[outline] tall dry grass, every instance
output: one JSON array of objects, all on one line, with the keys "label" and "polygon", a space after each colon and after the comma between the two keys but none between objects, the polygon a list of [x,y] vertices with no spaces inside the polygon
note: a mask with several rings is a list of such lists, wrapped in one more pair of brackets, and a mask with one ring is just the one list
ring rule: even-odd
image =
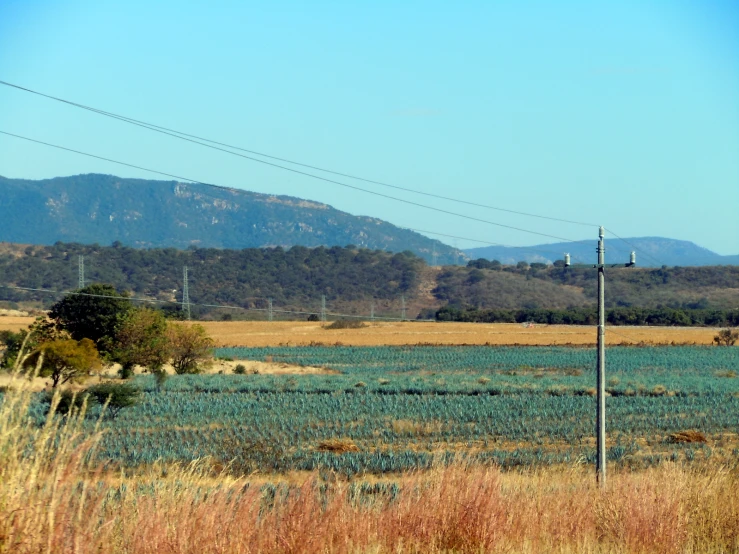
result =
[{"label": "tall dry grass", "polygon": [[99,435],[81,432],[81,414],[62,419],[50,417],[43,427],[34,429],[27,422],[30,394],[21,390],[6,394],[0,409],[0,552],[27,553],[257,553],[531,552],[611,552],[700,553],[739,552],[739,485],[736,470],[719,467],[690,469],[670,464],[640,472],[611,474],[607,491],[601,492],[593,483],[592,475],[581,468],[550,468],[527,474],[503,473],[496,468],[460,463],[396,477],[401,492],[393,497],[380,495],[357,497],[351,483],[320,481],[318,473],[268,496],[254,478],[213,480],[201,463],[157,473],[151,470],[135,475],[104,475],[91,464]]}]

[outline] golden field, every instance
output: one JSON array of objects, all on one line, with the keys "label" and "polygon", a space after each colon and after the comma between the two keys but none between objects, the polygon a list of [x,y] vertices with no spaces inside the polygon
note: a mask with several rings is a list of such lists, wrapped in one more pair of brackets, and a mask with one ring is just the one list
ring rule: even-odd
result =
[{"label": "golden field", "polygon": [[[493,324],[449,322],[372,322],[359,329],[327,329],[319,322],[279,321],[275,322],[257,321],[238,321],[222,322],[206,321],[201,323],[218,346],[264,347],[285,345],[296,346],[320,343],[358,346],[435,344],[444,345],[595,345],[596,331],[594,326],[543,325],[525,327],[520,324],[497,323]],[[688,344],[711,345],[718,329],[710,328],[674,327],[645,327],[611,326],[606,329],[607,344]],[[19,330],[33,322],[34,317],[0,317],[0,330]]]}]

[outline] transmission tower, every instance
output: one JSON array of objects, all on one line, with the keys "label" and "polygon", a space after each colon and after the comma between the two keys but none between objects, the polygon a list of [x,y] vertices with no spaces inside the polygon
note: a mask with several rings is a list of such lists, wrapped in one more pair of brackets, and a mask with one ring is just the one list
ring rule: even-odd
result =
[{"label": "transmission tower", "polygon": [[272,298],[268,298],[268,321],[273,321],[273,303]]},{"label": "transmission tower", "polygon": [[84,264],[84,256],[79,254],[78,259],[78,289],[83,289],[85,285]]},{"label": "transmission tower", "polygon": [[432,266],[436,266],[437,264],[437,256],[436,247],[434,243],[433,247],[432,258]]},{"label": "transmission tower", "polygon": [[326,300],[325,295],[322,295],[321,311],[320,318],[321,321],[324,322],[326,321]]},{"label": "transmission tower", "polygon": [[184,266],[183,271],[183,286],[182,307],[182,311],[187,320],[191,320],[190,303],[189,295],[188,278],[188,270],[187,266]]}]

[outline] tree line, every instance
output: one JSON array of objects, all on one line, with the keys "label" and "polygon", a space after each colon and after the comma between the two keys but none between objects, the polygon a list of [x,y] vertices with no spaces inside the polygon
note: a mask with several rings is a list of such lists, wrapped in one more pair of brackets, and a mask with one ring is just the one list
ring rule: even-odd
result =
[{"label": "tree line", "polygon": [[[78,256],[84,256],[86,281],[109,283],[119,290],[130,290],[134,295],[174,302],[181,299],[183,266],[189,266],[189,296],[195,303],[236,305],[248,308],[264,308],[266,299],[271,297],[276,305],[311,311],[317,309],[316,303],[325,295],[328,302],[339,301],[396,300],[402,295],[412,295],[418,285],[423,260],[410,252],[393,253],[348,246],[338,247],[247,248],[240,251],[212,248],[191,248],[184,250],[169,248],[135,249],[115,243],[111,246],[87,245],[72,243],[57,243],[52,246],[30,246],[20,251],[0,253],[0,283],[30,288],[61,290],[77,289],[78,283]],[[3,299],[18,302],[33,299],[45,302],[49,295],[6,288],[2,290]],[[209,308],[198,308],[200,316]]]},{"label": "tree line", "polygon": [[[491,323],[521,323],[591,325],[597,324],[597,309],[593,307],[564,309],[520,309],[516,310],[496,309],[481,309],[446,305],[434,313],[437,321],[449,321]],[[625,325],[688,326],[739,327],[739,310],[701,309],[687,309],[622,307],[606,309],[606,322],[611,325]]]}]

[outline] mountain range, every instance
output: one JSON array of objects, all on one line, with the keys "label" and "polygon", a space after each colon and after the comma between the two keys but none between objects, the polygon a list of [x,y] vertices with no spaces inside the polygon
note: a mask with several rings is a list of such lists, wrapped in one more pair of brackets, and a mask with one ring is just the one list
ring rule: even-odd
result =
[{"label": "mountain range", "polygon": [[[617,264],[629,262],[630,251],[636,251],[637,265],[644,267],[677,266],[696,266],[739,265],[739,255],[723,256],[688,241],[659,237],[640,237],[621,239],[607,236],[605,240],[606,250],[605,259],[607,264]],[[504,264],[514,264],[519,261],[546,263],[550,264],[558,260],[563,260],[565,253],[569,253],[573,264],[577,263],[596,264],[596,240],[588,241],[565,242],[523,247],[490,246],[463,250],[472,259],[484,258],[490,260],[497,260]]]},{"label": "mountain range", "polygon": [[[42,180],[0,178],[0,242],[43,245],[65,242],[108,244],[115,243],[138,248],[171,247],[182,249],[190,247],[241,248],[308,246],[354,246],[396,252],[409,251],[429,262],[439,265],[466,263],[467,259],[485,258],[511,265],[519,261],[552,263],[570,253],[573,263],[594,263],[595,240],[520,247],[489,246],[461,251],[411,230],[402,228],[376,218],[352,215],[322,203],[294,197],[263,194],[243,190],[196,183],[121,178],[112,175],[86,174]],[[642,237],[623,240],[608,237],[606,248],[606,263],[626,263],[631,250],[637,250],[637,264],[643,267],[724,265],[739,265],[739,255],[722,256],[691,242],[659,237]]]},{"label": "mountain range", "polygon": [[352,215],[322,203],[293,197],[264,194],[203,184],[122,178],[110,175],[86,174],[42,180],[25,180],[0,177],[0,241],[16,243],[49,245],[59,241],[106,245],[115,242],[134,247],[171,247],[183,249],[188,247],[245,248],[301,245],[309,247],[354,245],[359,247],[397,252],[410,251],[430,261],[435,252],[438,263],[453,263],[464,258],[461,252],[441,242],[376,218]]}]

